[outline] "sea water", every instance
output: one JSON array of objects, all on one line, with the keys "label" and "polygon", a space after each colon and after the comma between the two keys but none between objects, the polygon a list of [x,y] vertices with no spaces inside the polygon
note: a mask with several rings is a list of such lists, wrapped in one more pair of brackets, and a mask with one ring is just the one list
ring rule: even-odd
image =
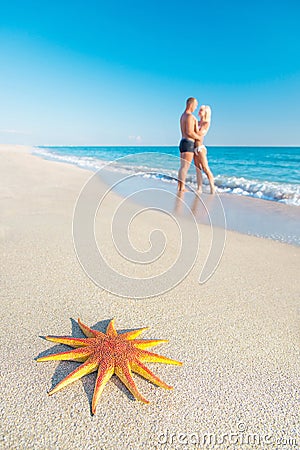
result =
[{"label": "sea water", "polygon": [[[300,147],[207,147],[209,165],[215,177],[215,183],[219,192],[252,197],[283,203],[300,207]],[[162,179],[176,183],[176,179],[178,171],[178,163],[177,158],[168,158],[168,155],[179,157],[178,147],[81,147],[69,146],[67,147],[36,147],[35,152],[47,158],[72,163],[87,169],[97,170],[105,165],[109,161],[117,161],[114,167],[128,172],[137,173],[141,176]],[[196,177],[195,170],[192,165],[187,178],[188,183],[196,188]],[[204,175],[204,185],[208,185],[208,180]],[[137,152],[139,154],[138,163],[136,156]],[[124,163],[122,157],[126,157]]]},{"label": "sea water", "polygon": [[[208,147],[208,161],[215,178],[215,183],[225,211],[227,228],[246,234],[269,238],[294,245],[300,245],[300,147]],[[77,147],[73,146],[49,147],[44,146],[34,148],[34,153],[47,159],[70,163],[89,170],[94,171],[108,167],[110,171],[124,174],[124,178],[133,176],[131,183],[135,184],[137,190],[151,187],[170,191],[176,193],[177,174],[180,161],[178,147]],[[187,177],[187,186],[196,189],[196,176],[195,169],[192,164]],[[207,179],[204,175],[204,188],[202,197],[209,199],[209,187]],[[195,195],[191,192],[186,195],[185,200],[192,209]],[[122,195],[129,195],[129,192],[122,191],[122,184],[115,190]],[[167,205],[159,205],[163,198],[157,197],[157,207]],[[173,211],[173,204],[168,208]],[[108,177],[114,178],[112,172]],[[204,223],[202,214],[200,221]]]}]

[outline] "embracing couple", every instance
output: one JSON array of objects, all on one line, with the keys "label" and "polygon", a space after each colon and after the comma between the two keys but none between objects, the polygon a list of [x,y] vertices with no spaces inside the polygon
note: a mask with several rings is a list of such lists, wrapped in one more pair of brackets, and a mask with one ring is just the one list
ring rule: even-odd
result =
[{"label": "embracing couple", "polygon": [[191,97],[186,100],[186,108],[180,119],[180,124],[182,136],[179,147],[180,151],[180,159],[181,163],[178,175],[178,191],[185,191],[185,182],[188,170],[193,159],[196,169],[198,192],[202,193],[202,169],[207,176],[209,181],[211,194],[215,194],[214,178],[212,173],[209,168],[207,158],[207,149],[203,144],[203,140],[209,129],[211,120],[211,111],[210,107],[206,105],[202,105],[199,110],[199,122],[193,114],[199,104],[196,99]]}]

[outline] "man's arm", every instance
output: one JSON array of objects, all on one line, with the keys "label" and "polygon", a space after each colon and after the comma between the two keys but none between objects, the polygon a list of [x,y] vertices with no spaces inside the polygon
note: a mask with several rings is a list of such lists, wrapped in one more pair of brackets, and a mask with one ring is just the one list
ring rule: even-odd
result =
[{"label": "man's arm", "polygon": [[[197,122],[195,118],[195,117],[190,114],[187,116],[186,123],[186,135],[190,138],[195,140],[199,140],[203,135],[205,133],[201,133],[201,129],[200,132],[198,129]],[[195,130],[196,128],[198,131],[197,133]]]}]

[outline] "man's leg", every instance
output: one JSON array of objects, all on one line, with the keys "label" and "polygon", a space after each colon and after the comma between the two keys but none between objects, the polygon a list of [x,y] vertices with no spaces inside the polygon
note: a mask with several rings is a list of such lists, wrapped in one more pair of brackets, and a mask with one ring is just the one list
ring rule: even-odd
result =
[{"label": "man's leg", "polygon": [[180,156],[180,160],[181,164],[178,174],[178,191],[185,191],[185,182],[188,170],[193,159],[194,153],[192,152],[182,152]]}]

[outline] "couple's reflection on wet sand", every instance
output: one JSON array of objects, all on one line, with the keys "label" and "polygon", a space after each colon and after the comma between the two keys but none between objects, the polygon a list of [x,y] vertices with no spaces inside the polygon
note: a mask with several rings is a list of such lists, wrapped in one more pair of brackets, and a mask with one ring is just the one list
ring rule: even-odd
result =
[{"label": "couple's reflection on wet sand", "polygon": [[[220,196],[203,193],[199,193],[191,189],[190,192],[178,192],[175,201],[173,213],[181,223],[185,222],[191,218],[190,223],[195,222],[198,226],[198,232],[202,225],[209,226],[210,232],[205,238],[209,246],[208,253],[199,277],[199,283],[203,284],[213,275],[219,264],[224,251],[226,239],[226,220],[225,211]],[[192,233],[192,228],[187,231]]]},{"label": "couple's reflection on wet sand", "polygon": [[174,209],[173,211],[176,216],[182,216],[184,211],[184,200],[183,202],[185,192],[183,191],[177,191],[177,194],[175,200]]},{"label": "couple's reflection on wet sand", "polygon": [[197,223],[201,223],[210,224],[210,210],[214,204],[214,196],[207,194],[199,193],[194,190],[189,191],[191,192],[178,191],[176,197],[173,211],[175,215],[181,217],[190,215],[192,213]]}]

